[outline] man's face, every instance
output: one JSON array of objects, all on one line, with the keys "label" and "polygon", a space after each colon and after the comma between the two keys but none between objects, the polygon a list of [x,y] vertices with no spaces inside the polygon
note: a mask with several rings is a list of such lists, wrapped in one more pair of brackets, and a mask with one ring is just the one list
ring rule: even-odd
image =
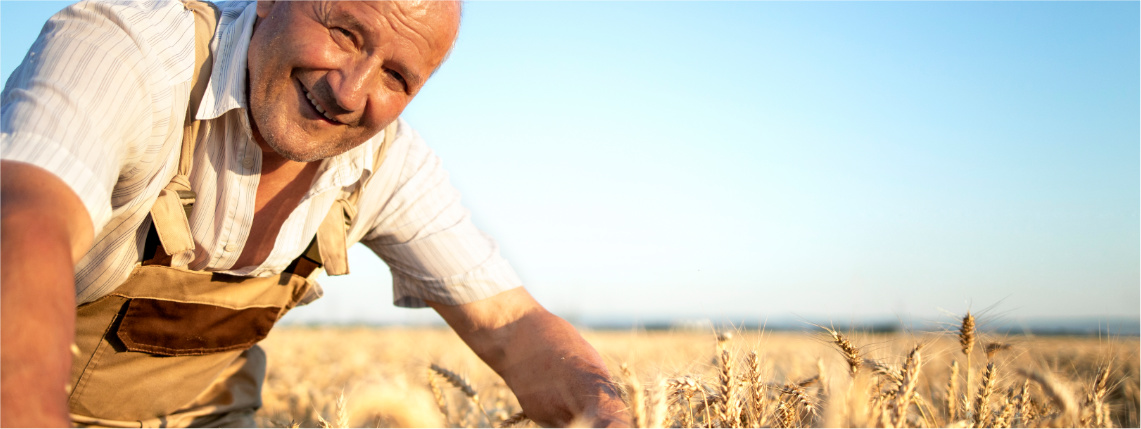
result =
[{"label": "man's face", "polygon": [[263,147],[267,146],[292,161],[309,162],[341,154],[377,134],[398,116],[445,57],[457,33],[459,22],[459,5],[453,2],[431,1],[361,2],[331,1],[325,2],[259,1],[256,9],[258,17],[248,53],[249,103],[255,137]]}]

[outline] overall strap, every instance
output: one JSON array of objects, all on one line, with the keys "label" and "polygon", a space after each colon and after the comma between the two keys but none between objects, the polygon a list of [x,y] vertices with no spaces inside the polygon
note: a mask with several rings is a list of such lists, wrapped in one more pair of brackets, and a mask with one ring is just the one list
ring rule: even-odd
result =
[{"label": "overall strap", "polygon": [[[194,243],[188,221],[195,199],[195,195],[190,186],[189,179],[200,122],[195,117],[208,83],[213,63],[213,55],[210,49],[210,43],[215,31],[220,11],[212,4],[204,1],[184,0],[183,4],[185,9],[193,13],[195,25],[195,59],[190,96],[184,124],[184,130],[177,174],[161,192],[151,210],[151,215],[155,229],[165,252],[172,257],[172,262],[180,260],[182,267],[193,258]],[[184,254],[188,257],[177,257]]]},{"label": "overall strap", "polygon": [[360,196],[368,180],[375,176],[397,134],[398,121],[394,121],[384,129],[384,138],[374,158],[372,173],[366,181],[361,183],[356,190],[346,197],[337,200],[320,225],[315,238],[303,256],[324,267],[326,272],[330,275],[343,275],[349,273],[347,257],[347,242],[346,233],[357,213],[357,209]]}]

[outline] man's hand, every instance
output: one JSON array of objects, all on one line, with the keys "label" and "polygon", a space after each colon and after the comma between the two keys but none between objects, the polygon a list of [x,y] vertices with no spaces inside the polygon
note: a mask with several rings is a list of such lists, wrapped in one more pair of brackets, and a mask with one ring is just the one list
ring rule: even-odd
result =
[{"label": "man's hand", "polygon": [[515,394],[528,418],[543,426],[566,426],[579,417],[593,427],[629,427],[629,416],[617,390],[610,384],[610,376],[600,356],[577,332],[570,324],[542,308],[524,288],[520,287],[477,302],[456,306],[428,302],[472,349],[483,360],[502,377]]},{"label": "man's hand", "polygon": [[83,203],[60,179],[44,170],[27,164],[3,161],[0,167],[0,302],[0,427],[66,427],[70,425],[67,407],[66,385],[70,380],[71,360],[70,348],[74,335],[75,307],[74,264],[92,244],[93,228]]}]

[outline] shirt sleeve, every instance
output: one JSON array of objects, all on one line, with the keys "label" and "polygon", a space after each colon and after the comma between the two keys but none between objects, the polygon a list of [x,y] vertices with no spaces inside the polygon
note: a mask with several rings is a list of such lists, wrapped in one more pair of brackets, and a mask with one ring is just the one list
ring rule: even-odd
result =
[{"label": "shirt sleeve", "polygon": [[[388,187],[396,188],[373,221],[369,232],[361,241],[388,264],[393,274],[394,305],[411,308],[426,307],[425,300],[455,305],[477,301],[522,285],[521,280],[506,260],[501,256],[496,242],[472,223],[469,211],[461,205],[459,192],[451,185],[439,159],[414,130],[402,120],[394,146],[405,150],[394,150],[389,153],[399,159],[385,159],[384,164],[400,163]],[[378,170],[378,175],[384,175],[388,164]]]},{"label": "shirt sleeve", "polygon": [[[123,175],[129,175],[132,161],[154,155],[146,143],[154,134],[165,134],[173,124],[169,114],[171,108],[170,95],[161,93],[171,80],[182,78],[188,81],[191,64],[163,63],[155,51],[162,49],[186,49],[175,36],[194,24],[178,14],[181,7],[165,7],[163,3],[147,5],[135,4],[82,2],[62,10],[48,21],[22,62],[9,78],[0,96],[0,155],[5,160],[27,163],[43,168],[62,179],[82,200],[98,233],[111,218],[116,184]],[[155,46],[152,41],[163,40],[165,32],[166,46]],[[154,112],[167,110],[167,117],[155,117]],[[165,100],[165,106],[154,106],[159,100]]]}]

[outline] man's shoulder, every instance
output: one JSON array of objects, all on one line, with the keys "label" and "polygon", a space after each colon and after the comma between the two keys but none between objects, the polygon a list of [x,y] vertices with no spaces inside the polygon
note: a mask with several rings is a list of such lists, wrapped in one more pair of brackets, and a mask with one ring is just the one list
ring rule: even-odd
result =
[{"label": "man's shoulder", "polygon": [[144,31],[163,24],[167,24],[167,36],[174,35],[170,30],[169,24],[190,19],[191,24],[193,17],[181,1],[128,1],[106,0],[83,0],[66,7],[53,18],[60,19],[88,19],[100,24],[113,25],[133,32]]},{"label": "man's shoulder", "polygon": [[166,77],[175,81],[189,80],[193,64],[194,14],[178,1],[134,1],[84,0],[68,6],[52,17],[45,26],[43,35],[50,37],[57,35],[64,38],[83,37],[89,46],[105,46],[108,54],[145,62],[152,79]]}]

